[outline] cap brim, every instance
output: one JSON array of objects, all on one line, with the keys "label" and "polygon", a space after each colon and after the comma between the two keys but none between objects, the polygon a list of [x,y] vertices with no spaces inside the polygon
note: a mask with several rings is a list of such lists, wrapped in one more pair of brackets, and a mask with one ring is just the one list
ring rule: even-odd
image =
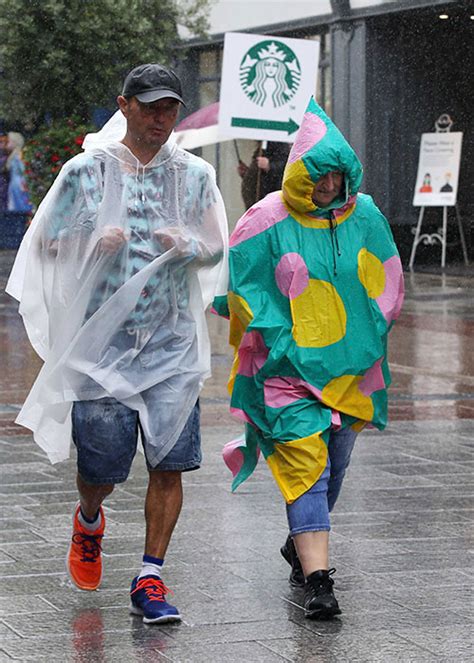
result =
[{"label": "cap brim", "polygon": [[161,90],[154,90],[134,95],[140,102],[145,103],[151,103],[158,100],[165,98],[172,98],[177,100],[185,106],[186,105],[184,101],[178,94],[173,91],[169,90],[159,89]]}]

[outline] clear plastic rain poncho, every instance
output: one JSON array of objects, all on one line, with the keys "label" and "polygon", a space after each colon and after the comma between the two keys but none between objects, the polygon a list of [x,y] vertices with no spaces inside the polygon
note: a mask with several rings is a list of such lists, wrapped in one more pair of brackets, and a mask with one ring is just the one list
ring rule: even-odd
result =
[{"label": "clear plastic rain poncho", "polygon": [[[204,380],[210,373],[210,348],[204,311],[216,295],[226,293],[227,271],[227,227],[225,210],[212,167],[201,159],[177,147],[172,136],[149,163],[143,166],[126,146],[119,142],[125,133],[125,119],[118,112],[100,133],[88,136],[84,144],[85,152],[66,163],[38,210],[20,248],[6,290],[21,303],[19,307],[30,341],[45,362],[16,421],[34,432],[35,441],[47,452],[52,463],[68,458],[71,438],[71,410],[73,401],[98,399],[109,395],[138,411],[151,463],[157,465],[175,444],[195,403]],[[119,228],[126,239],[115,252],[110,250]]]}]

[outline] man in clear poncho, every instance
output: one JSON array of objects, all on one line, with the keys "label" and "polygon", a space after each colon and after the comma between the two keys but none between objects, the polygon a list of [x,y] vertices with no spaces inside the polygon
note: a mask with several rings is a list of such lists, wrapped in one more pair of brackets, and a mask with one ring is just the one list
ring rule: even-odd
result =
[{"label": "man in clear poncho", "polygon": [[73,533],[67,561],[68,572],[79,589],[94,590],[102,579],[101,544],[105,522],[101,503],[128,475],[140,434],[150,475],[145,507],[146,538],[142,572],[131,583],[132,612],[148,623],[179,620],[179,611],[164,600],[168,590],[160,579],[164,556],[182,505],[181,472],[198,468],[201,461],[198,394],[210,368],[209,342],[204,311],[215,296],[226,292],[227,227],[224,206],[210,165],[177,147],[171,136],[182,100],[181,82],[172,71],[155,63],[134,68],[127,76],[118,102],[120,110],[99,133],[85,138],[85,152],[68,161],[42,203],[21,246],[6,290],[20,301],[20,310],[32,345],[45,362],[16,422],[31,429],[37,442],[55,463],[68,457],[71,438],[77,449],[79,502],[74,513]]}]

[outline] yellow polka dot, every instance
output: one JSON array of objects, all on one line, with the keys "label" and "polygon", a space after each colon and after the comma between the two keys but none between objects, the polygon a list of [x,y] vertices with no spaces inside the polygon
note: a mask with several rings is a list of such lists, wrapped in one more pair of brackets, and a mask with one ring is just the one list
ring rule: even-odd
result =
[{"label": "yellow polka dot", "polygon": [[359,384],[364,376],[344,375],[330,381],[322,390],[322,401],[330,407],[337,410],[366,421],[372,421],[374,413],[374,407],[371,398],[363,394],[359,389]]},{"label": "yellow polka dot", "polygon": [[228,292],[228,305],[230,313],[230,336],[229,340],[231,345],[238,347],[249,323],[253,320],[254,315],[247,301],[242,297],[232,292]]},{"label": "yellow polka dot", "polygon": [[381,295],[385,289],[385,271],[382,263],[375,255],[363,248],[359,251],[358,258],[358,275],[359,279],[367,291],[370,298],[375,299]]},{"label": "yellow polka dot", "polygon": [[337,342],[343,338],[346,332],[346,326],[347,316],[343,302],[333,285],[328,282],[321,280],[310,279],[308,286],[302,294],[290,301],[293,321],[293,336],[297,345],[301,347],[324,347]]},{"label": "yellow polka dot", "polygon": [[366,427],[367,423],[367,421],[362,420],[358,420],[351,425],[351,429],[358,433],[359,433]]},{"label": "yellow polka dot", "polygon": [[287,503],[291,503],[310,488],[318,480],[327,465],[327,447],[319,432],[310,436],[285,443],[275,442],[274,451],[266,460],[273,475]]},{"label": "yellow polka dot", "polygon": [[239,367],[239,360],[238,351],[242,338],[245,333],[247,328],[254,316],[250,307],[246,300],[242,297],[230,291],[227,298],[230,315],[229,338],[229,343],[234,347],[234,358],[228,382],[228,390],[231,394]]},{"label": "yellow polka dot", "polygon": [[312,193],[314,186],[308,171],[302,159],[300,159],[286,166],[283,179],[282,189],[284,196],[284,200],[288,201],[293,209],[305,213],[313,211],[316,207],[312,199]]}]

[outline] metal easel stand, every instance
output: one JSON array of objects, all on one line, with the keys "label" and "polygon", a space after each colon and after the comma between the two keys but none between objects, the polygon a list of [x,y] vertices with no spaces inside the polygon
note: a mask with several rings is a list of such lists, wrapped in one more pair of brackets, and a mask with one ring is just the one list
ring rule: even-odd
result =
[{"label": "metal easel stand", "polygon": [[[447,236],[448,206],[443,206],[443,223],[442,228],[438,228],[438,232],[430,234],[421,234],[422,223],[424,215],[425,207],[421,206],[418,221],[414,235],[414,239],[411,252],[409,264],[409,268],[412,272],[417,248],[420,243],[427,245],[434,245],[439,240],[442,249],[441,254],[441,268],[445,269],[446,258]],[[448,114],[444,113],[439,117],[435,123],[435,129],[436,133],[446,133],[450,132],[453,122],[451,118]],[[457,204],[454,204],[455,212],[457,220],[462,248],[465,265],[469,265],[466,242],[461,218]]]},{"label": "metal easel stand", "polygon": [[[438,241],[441,245],[441,268],[445,269],[446,259],[447,235],[448,209],[447,205],[443,207],[443,223],[442,228],[438,228],[438,232],[430,234],[427,233],[421,234],[422,223],[424,215],[425,207],[421,207],[417,224],[409,262],[409,269],[413,270],[417,247],[421,242],[425,245],[434,245]],[[462,222],[458,207],[456,203],[455,210],[459,231],[465,265],[469,265],[467,249]]]}]

